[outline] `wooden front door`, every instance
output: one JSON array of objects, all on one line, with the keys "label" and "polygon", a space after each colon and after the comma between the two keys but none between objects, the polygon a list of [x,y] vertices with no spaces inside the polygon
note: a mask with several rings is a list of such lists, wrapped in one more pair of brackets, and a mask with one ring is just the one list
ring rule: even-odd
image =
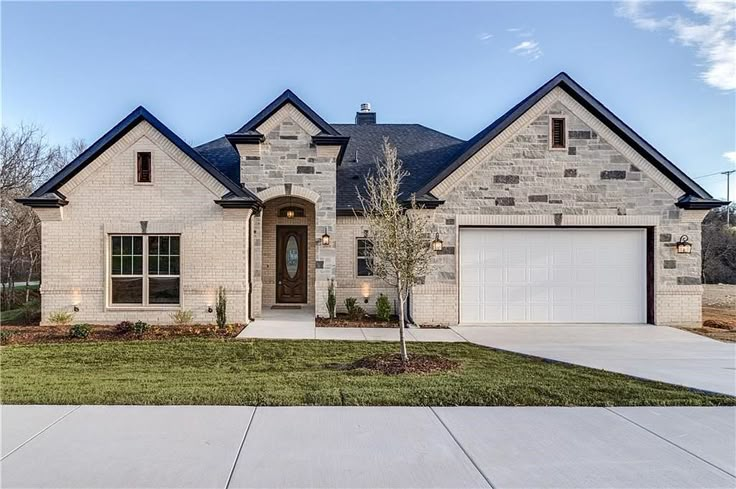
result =
[{"label": "wooden front door", "polygon": [[307,273],[307,226],[277,226],[276,255],[276,303],[306,303],[308,282]]}]

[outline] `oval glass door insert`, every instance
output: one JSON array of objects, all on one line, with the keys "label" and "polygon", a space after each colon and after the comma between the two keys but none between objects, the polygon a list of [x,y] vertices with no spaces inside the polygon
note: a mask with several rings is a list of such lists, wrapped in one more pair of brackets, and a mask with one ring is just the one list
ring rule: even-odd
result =
[{"label": "oval glass door insert", "polygon": [[293,235],[288,238],[285,250],[286,256],[286,268],[288,276],[292,279],[296,276],[298,268],[299,258],[299,253],[298,246],[296,238]]}]

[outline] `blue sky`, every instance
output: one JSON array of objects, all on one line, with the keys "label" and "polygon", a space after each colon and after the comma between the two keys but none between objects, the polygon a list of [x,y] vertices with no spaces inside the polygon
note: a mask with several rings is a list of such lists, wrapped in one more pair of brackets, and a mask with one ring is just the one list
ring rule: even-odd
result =
[{"label": "blue sky", "polygon": [[[2,124],[13,127],[22,121],[41,125],[52,143],[64,143],[76,137],[91,143],[138,105],[143,105],[189,143],[199,144],[236,129],[288,87],[330,122],[351,122],[360,102],[371,101],[380,122],[417,122],[461,138],[469,138],[555,74],[564,70],[693,178],[736,166],[736,55],[733,4],[709,4],[696,0],[690,3],[527,2],[457,3],[2,3]],[[725,196],[725,177],[717,176],[697,180],[716,196]]]}]

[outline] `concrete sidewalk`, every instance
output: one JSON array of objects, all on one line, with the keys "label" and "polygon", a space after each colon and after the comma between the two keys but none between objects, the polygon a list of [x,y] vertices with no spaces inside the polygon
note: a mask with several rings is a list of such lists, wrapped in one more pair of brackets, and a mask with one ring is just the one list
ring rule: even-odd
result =
[{"label": "concrete sidewalk", "polygon": [[[399,333],[396,328],[353,328],[331,327],[316,327],[313,307],[303,307],[299,309],[267,309],[263,311],[263,317],[256,320],[247,326],[236,338],[241,339],[309,339],[332,340],[365,341],[398,341]],[[450,329],[426,329],[413,328],[405,329],[407,341],[438,342],[460,342],[465,341],[460,336]]]},{"label": "concrete sidewalk", "polygon": [[736,408],[481,408],[313,407],[262,408],[203,406],[2,406],[2,460],[0,464],[1,487],[212,487],[216,488],[349,487],[429,488],[434,487],[606,487],[627,488],[734,487],[736,483]]}]

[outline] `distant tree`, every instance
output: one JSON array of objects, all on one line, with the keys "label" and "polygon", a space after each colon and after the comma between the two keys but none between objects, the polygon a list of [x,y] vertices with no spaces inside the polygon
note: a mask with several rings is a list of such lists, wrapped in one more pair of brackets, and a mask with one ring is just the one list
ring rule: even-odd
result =
[{"label": "distant tree", "polygon": [[366,219],[372,246],[369,255],[368,265],[373,274],[395,288],[399,299],[399,333],[401,361],[406,364],[408,357],[404,331],[405,325],[405,311],[407,299],[412,287],[421,283],[429,269],[433,253],[430,248],[430,227],[429,218],[423,214],[412,194],[408,207],[401,199],[401,183],[408,174],[403,168],[396,147],[389,143],[388,137],[383,139],[383,156],[376,161],[375,171],[366,178],[364,195],[360,193],[363,215]]},{"label": "distant tree", "polygon": [[[40,269],[41,243],[40,221],[31,209],[16,203],[14,199],[29,195],[38,185],[51,176],[84,150],[84,142],[76,139],[66,146],[49,146],[41,130],[35,125],[20,124],[15,130],[4,126],[0,130],[0,242],[1,282],[0,305],[5,309],[13,306],[18,302],[14,285],[18,279],[24,279],[27,284]],[[29,291],[25,290],[25,302],[29,297]]]},{"label": "distant tree", "polygon": [[726,227],[726,213],[731,212],[730,222],[736,224],[736,209],[732,206],[723,207],[710,211],[703,221],[702,228],[702,271],[704,283],[719,283],[736,284],[736,226]]}]

